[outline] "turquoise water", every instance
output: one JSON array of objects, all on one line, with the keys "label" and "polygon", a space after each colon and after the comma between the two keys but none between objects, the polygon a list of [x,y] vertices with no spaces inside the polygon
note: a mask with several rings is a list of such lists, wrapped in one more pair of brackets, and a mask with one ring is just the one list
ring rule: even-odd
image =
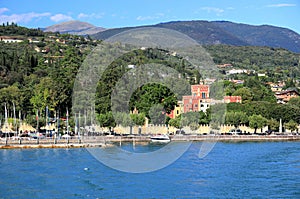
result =
[{"label": "turquoise water", "polygon": [[[247,198],[251,197],[284,198],[300,198],[300,142],[269,142],[255,143],[251,142],[237,143],[217,143],[212,151],[205,158],[199,159],[198,154],[201,142],[192,144],[188,151],[174,163],[163,169],[149,173],[134,174],[120,172],[107,167],[99,162],[85,149],[37,149],[15,150],[0,150],[0,198],[203,198]],[[122,144],[123,149],[141,152],[152,151],[160,147],[156,145],[136,145],[134,149],[131,144]]]}]

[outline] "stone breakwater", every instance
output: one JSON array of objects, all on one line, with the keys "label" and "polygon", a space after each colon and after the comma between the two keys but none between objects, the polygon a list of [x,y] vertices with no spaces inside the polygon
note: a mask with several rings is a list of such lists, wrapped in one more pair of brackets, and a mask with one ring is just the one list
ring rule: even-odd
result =
[{"label": "stone breakwater", "polygon": [[[96,147],[107,147],[112,146],[113,143],[132,142],[139,144],[140,143],[146,143],[151,141],[150,136],[140,135],[130,136],[101,136],[87,137],[68,139],[46,139],[24,140],[16,140],[4,139],[0,140],[0,149],[11,149],[42,148],[73,148]],[[225,142],[260,142],[283,141],[300,141],[300,135],[217,135],[213,136],[209,135],[178,135],[170,136],[171,141],[202,141]]]}]

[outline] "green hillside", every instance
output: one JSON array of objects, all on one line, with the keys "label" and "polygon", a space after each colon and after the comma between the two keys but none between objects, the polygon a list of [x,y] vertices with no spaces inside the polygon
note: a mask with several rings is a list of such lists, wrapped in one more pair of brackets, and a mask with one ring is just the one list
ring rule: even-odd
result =
[{"label": "green hillside", "polygon": [[[44,114],[47,105],[53,117],[58,110],[62,116],[66,114],[66,110],[72,106],[72,91],[75,78],[80,67],[86,57],[101,41],[74,35],[54,33],[44,33],[37,29],[28,29],[14,24],[1,26],[0,31],[2,36],[10,37],[14,36],[24,41],[17,43],[10,43],[0,42],[0,119],[3,120],[4,114],[4,103],[10,111],[14,102],[17,112],[20,110],[29,123],[34,123],[34,116],[37,110]],[[275,109],[277,107],[270,89],[265,83],[269,81],[290,81],[291,85],[297,86],[297,82],[299,75],[299,54],[280,48],[219,45],[206,45],[205,48],[211,55],[216,64],[232,64],[233,68],[249,69],[268,74],[263,78],[258,78],[255,73],[248,75],[224,76],[224,79],[233,78],[239,78],[245,80],[245,85],[235,85],[229,82],[224,82],[226,92],[233,95],[242,92],[241,87],[245,87],[249,95],[245,95],[249,103],[245,109],[252,113],[252,109],[260,100],[272,104]],[[106,114],[110,114],[111,109],[110,94],[119,78],[129,70],[128,65],[134,65],[138,66],[149,62],[166,65],[177,70],[182,74],[182,78],[188,78],[191,85],[199,82],[201,76],[188,61],[177,55],[176,56],[164,49],[149,49],[143,50],[137,50],[126,54],[113,62],[107,69],[97,88],[95,109],[99,115],[99,120],[106,121],[108,125],[112,125],[113,121],[107,122]],[[150,84],[137,89],[132,96],[129,105],[131,110],[137,108],[147,117],[151,105],[161,103],[167,112],[171,111],[179,96],[174,95],[171,91],[157,84]],[[242,107],[235,106],[228,107],[232,110],[238,110]],[[179,81],[173,83],[179,87],[182,85]],[[220,69],[220,73],[225,73],[225,69]],[[151,92],[156,93],[154,98]],[[288,121],[288,116],[283,120]],[[260,106],[266,106],[261,102]],[[297,109],[293,113],[298,114]],[[183,89],[188,91],[188,87]],[[293,117],[298,118],[298,115]]]}]

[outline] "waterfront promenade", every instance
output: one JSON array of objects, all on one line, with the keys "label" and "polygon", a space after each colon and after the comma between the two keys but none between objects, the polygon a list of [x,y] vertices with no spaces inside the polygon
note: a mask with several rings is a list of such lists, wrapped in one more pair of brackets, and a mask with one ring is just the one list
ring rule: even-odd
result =
[{"label": "waterfront promenade", "polygon": [[[78,138],[66,139],[55,139],[51,138],[37,139],[26,140],[26,139],[21,140],[3,139],[0,140],[0,149],[29,148],[72,148],[95,147],[108,147],[115,143],[129,142],[140,143],[150,142],[150,135],[129,135],[127,136],[87,136]],[[176,135],[174,136],[170,136],[171,141],[198,141],[227,142],[261,142],[284,141],[300,141],[300,135]]]}]

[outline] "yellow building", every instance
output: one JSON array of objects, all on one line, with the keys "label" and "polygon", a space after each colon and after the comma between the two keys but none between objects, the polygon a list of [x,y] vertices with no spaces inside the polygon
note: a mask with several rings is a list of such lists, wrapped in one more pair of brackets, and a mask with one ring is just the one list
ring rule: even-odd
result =
[{"label": "yellow building", "polygon": [[178,101],[177,106],[175,106],[174,110],[172,110],[170,114],[167,114],[167,116],[171,117],[169,118],[174,118],[178,117],[182,112],[183,114],[183,103],[182,101]]}]

